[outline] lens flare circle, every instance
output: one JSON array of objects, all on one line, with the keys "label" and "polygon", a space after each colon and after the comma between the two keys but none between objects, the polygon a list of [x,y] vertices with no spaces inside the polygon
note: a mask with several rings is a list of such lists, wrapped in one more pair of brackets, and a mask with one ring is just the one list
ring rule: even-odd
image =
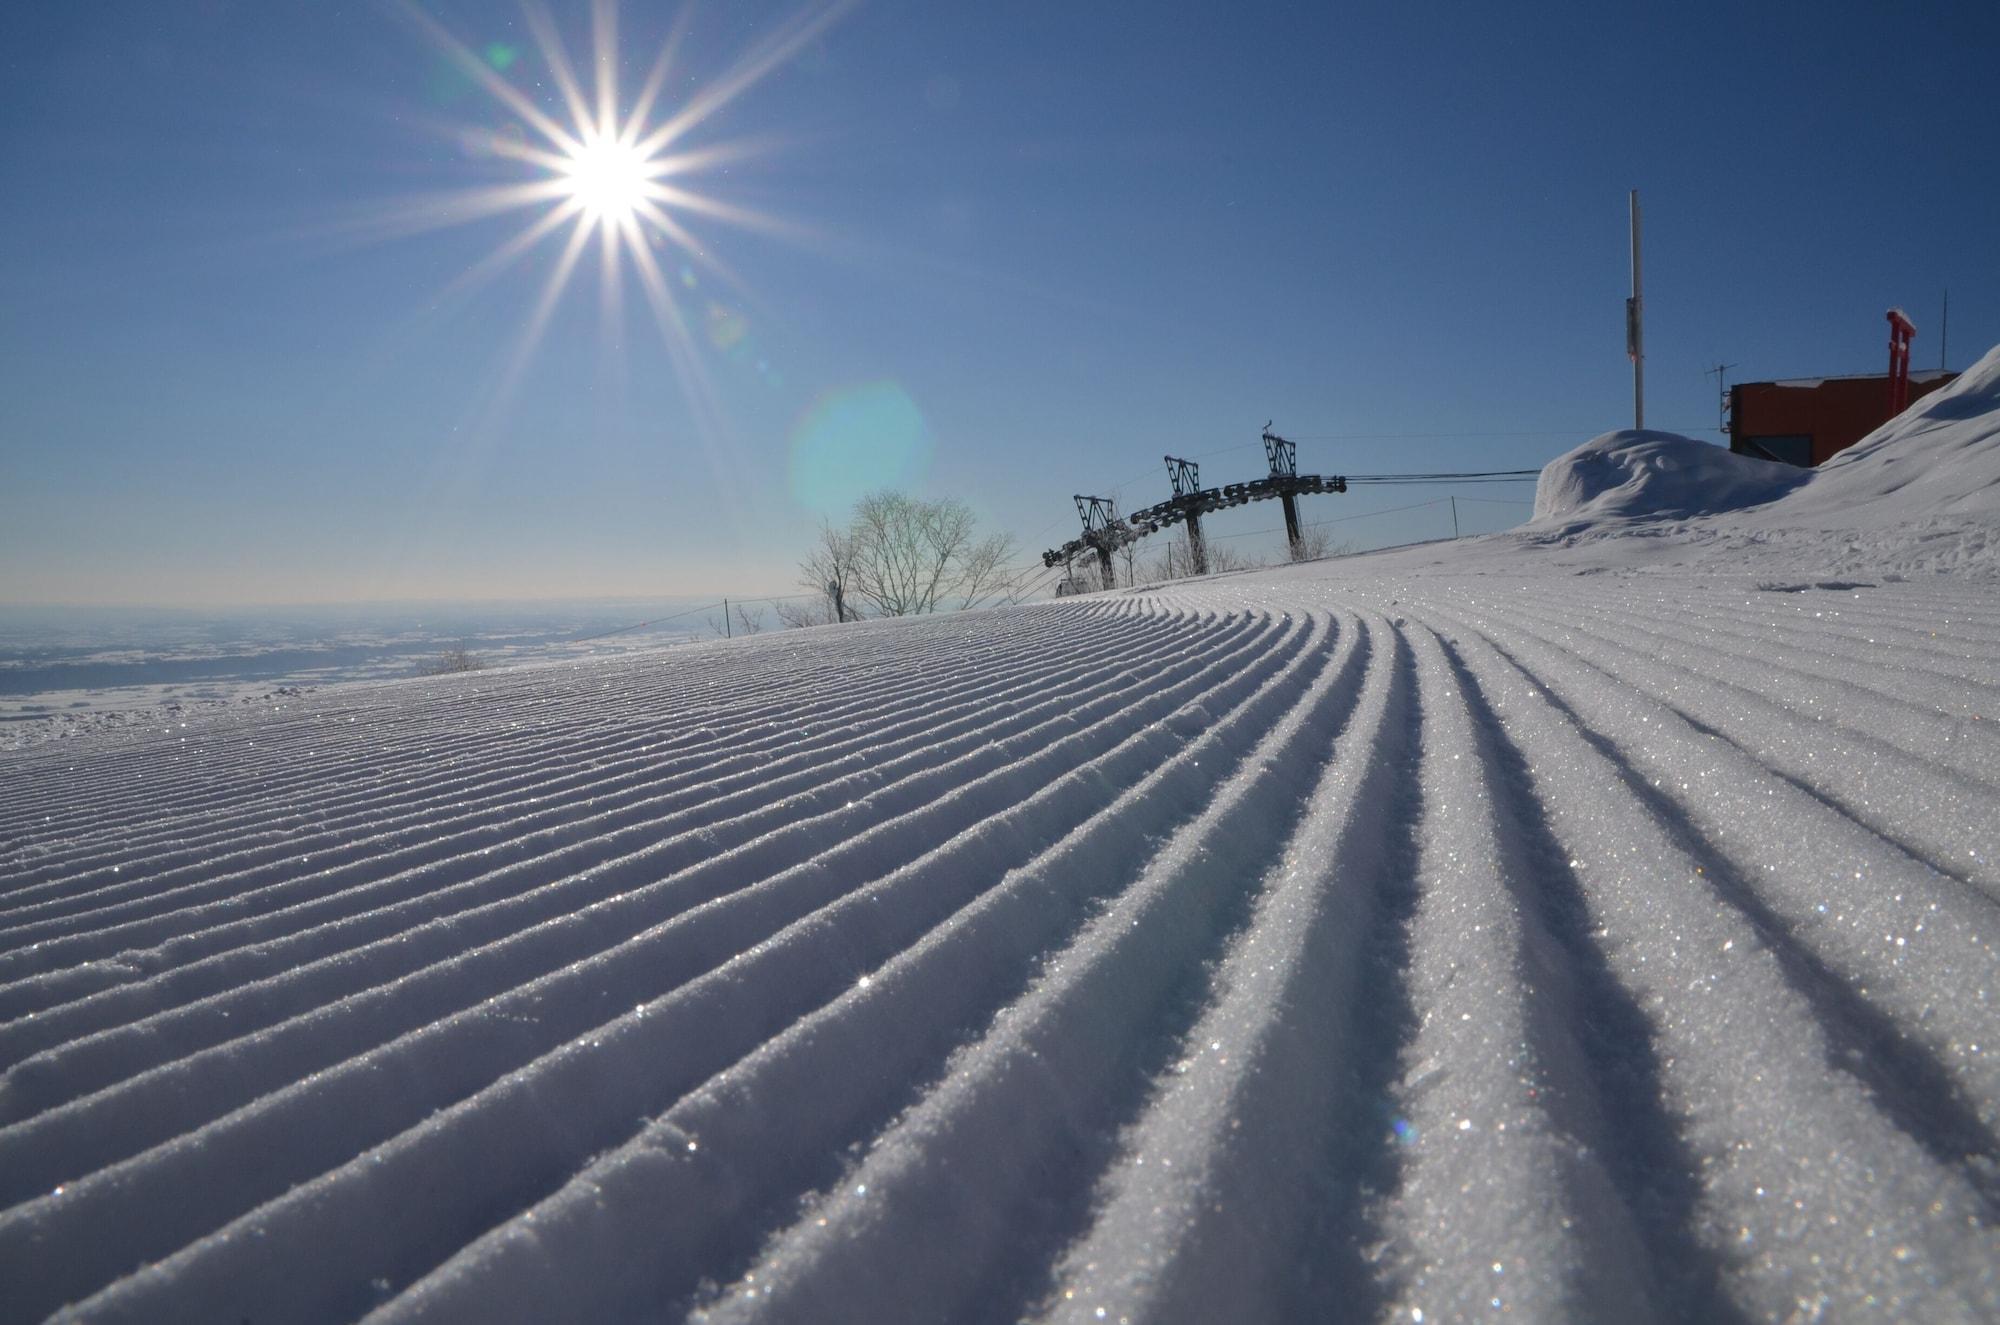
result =
[{"label": "lens flare circle", "polygon": [[883,380],[850,386],[823,394],[804,412],[791,430],[789,476],[792,497],[808,510],[830,517],[846,511],[865,494],[886,488],[904,487],[919,481],[928,467],[932,451],[931,433],[917,404],[899,383]]},{"label": "lens flare circle", "polygon": [[571,198],[590,219],[620,225],[632,220],[647,197],[647,188],[652,175],[652,161],[633,145],[614,139],[594,136],[584,141],[569,155],[561,172]]}]

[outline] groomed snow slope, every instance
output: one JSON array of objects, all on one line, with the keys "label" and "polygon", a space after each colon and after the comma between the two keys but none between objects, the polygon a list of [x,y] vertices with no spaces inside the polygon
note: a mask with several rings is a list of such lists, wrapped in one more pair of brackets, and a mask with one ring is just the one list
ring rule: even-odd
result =
[{"label": "groomed snow slope", "polygon": [[1949,583],[1779,594],[1692,577],[1379,581],[1320,570],[1054,606],[760,639],[736,647],[346,691],[307,708],[17,756],[0,779],[5,854],[0,1300],[12,1320],[70,1307],[76,1320],[608,1320],[702,1311],[707,1319],[1247,1319],[1483,1316],[1495,1300],[1534,1319],[1978,1317],[2000,1310],[1996,934],[2000,934],[2000,605]]},{"label": "groomed snow slope", "polygon": [[0,1319],[157,1322],[1120,1320],[1993,1320],[2000,1302],[2000,593],[1976,575],[1818,587],[1683,531],[1586,548],[1500,538],[998,612],[764,636],[732,644],[309,694],[268,709],[18,751],[0,774]]}]

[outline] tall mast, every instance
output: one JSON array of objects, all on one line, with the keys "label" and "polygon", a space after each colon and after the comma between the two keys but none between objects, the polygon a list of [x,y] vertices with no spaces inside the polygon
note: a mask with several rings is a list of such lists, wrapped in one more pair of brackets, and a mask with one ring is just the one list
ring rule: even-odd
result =
[{"label": "tall mast", "polygon": [[1641,215],[1638,189],[1631,189],[1629,197],[1631,241],[1631,276],[1632,292],[1627,304],[1627,327],[1628,353],[1633,365],[1634,405],[1634,429],[1644,429],[1644,402],[1643,298],[1641,262]]}]

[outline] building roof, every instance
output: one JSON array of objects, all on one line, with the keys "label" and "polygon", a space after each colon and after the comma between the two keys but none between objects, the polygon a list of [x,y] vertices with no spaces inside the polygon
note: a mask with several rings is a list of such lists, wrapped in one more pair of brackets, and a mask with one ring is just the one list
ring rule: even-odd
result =
[{"label": "building roof", "polygon": [[[1735,383],[1734,386],[1772,386],[1792,388],[1814,388],[1828,381],[1854,381],[1873,380],[1886,381],[1889,375],[1885,372],[1841,375]],[[1908,380],[1919,383],[1957,376],[1958,370],[1936,369],[1932,370],[1911,370]]]}]

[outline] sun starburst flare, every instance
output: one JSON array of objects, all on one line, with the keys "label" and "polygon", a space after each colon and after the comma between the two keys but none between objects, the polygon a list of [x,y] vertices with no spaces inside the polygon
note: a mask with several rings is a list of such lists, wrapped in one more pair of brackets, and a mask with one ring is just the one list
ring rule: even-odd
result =
[{"label": "sun starburst flare", "polygon": [[647,198],[652,162],[631,145],[616,139],[594,137],[586,139],[562,167],[572,201],[580,207],[584,217],[618,229],[629,223]]},{"label": "sun starburst flare", "polygon": [[444,293],[461,298],[539,250],[553,245],[556,253],[503,378],[503,386],[523,369],[589,246],[596,243],[606,329],[614,343],[627,278],[635,276],[664,338],[678,379],[698,410],[711,393],[695,354],[688,319],[662,266],[663,255],[677,257],[684,285],[693,266],[740,291],[742,282],[697,237],[693,226],[708,222],[778,234],[802,235],[802,227],[702,191],[701,174],[763,150],[764,142],[721,142],[689,148],[684,141],[714,115],[796,55],[850,6],[847,0],[800,9],[738,57],[732,67],[670,108],[662,97],[689,22],[683,9],[629,104],[620,90],[616,0],[592,0],[590,80],[587,88],[542,0],[521,0],[526,25],[561,104],[544,107],[505,74],[509,63],[474,50],[409,0],[399,10],[453,66],[509,115],[507,130],[455,127],[451,131],[482,153],[520,166],[524,179],[414,199],[372,219],[382,230],[412,232],[484,221],[516,211],[533,212],[525,224],[455,279]]}]

